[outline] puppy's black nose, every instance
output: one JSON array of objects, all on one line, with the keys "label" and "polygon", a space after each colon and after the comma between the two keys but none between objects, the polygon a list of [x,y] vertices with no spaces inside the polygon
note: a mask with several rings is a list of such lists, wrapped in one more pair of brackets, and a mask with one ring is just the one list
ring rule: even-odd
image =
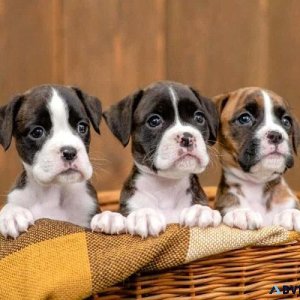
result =
[{"label": "puppy's black nose", "polygon": [[62,154],[62,158],[67,161],[72,161],[76,158],[77,152],[77,151],[74,147],[68,146],[64,146],[66,147],[62,147],[60,150]]},{"label": "puppy's black nose", "polygon": [[193,135],[187,132],[184,132],[180,140],[180,145],[181,147],[185,147],[185,148],[189,147],[193,145]]},{"label": "puppy's black nose", "polygon": [[283,137],[281,133],[276,131],[269,131],[267,135],[268,140],[270,144],[278,145],[279,144],[283,142]]}]

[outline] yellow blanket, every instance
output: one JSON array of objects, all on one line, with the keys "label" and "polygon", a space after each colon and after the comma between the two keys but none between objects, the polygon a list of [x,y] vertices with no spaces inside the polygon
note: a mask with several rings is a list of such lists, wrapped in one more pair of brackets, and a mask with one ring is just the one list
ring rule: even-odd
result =
[{"label": "yellow blanket", "polygon": [[217,228],[202,229],[196,228],[189,229],[180,227],[176,225],[170,225],[165,233],[156,238],[143,239],[125,234],[118,236],[112,236],[93,232],[68,223],[48,220],[38,220],[35,226],[31,227],[28,232],[21,235],[17,240],[0,238],[0,299],[31,299],[79,299],[87,297],[119,282],[139,271],[156,271],[186,263],[197,259],[243,247],[255,245],[259,246],[274,245],[288,242],[300,238],[296,232],[289,232],[279,227],[269,227],[256,231],[244,231],[229,228],[223,225]]}]

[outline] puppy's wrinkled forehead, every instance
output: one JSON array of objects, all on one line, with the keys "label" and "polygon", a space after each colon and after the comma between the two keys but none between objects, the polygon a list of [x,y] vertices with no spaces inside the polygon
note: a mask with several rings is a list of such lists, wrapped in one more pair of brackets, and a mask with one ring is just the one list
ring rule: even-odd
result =
[{"label": "puppy's wrinkled forehead", "polygon": [[170,83],[166,82],[160,82],[153,84],[144,89],[144,95],[137,108],[135,116],[138,121],[142,121],[147,114],[152,113],[157,113],[169,119],[177,117],[181,118],[181,109],[183,105],[188,103],[195,106],[195,107],[199,106],[199,101],[190,88],[182,84],[174,82]]},{"label": "puppy's wrinkled forehead", "polygon": [[260,88],[252,87],[245,88],[239,89],[230,93],[228,99],[229,101],[221,103],[221,116],[221,120],[222,122],[231,120],[235,114],[244,110],[251,112],[254,116],[258,116],[260,113],[264,114],[271,104],[273,110],[280,107],[288,110],[288,105],[284,99],[278,95],[273,92],[268,90],[264,90]]},{"label": "puppy's wrinkled forehead", "polygon": [[36,124],[42,122],[43,124],[48,123],[46,127],[50,127],[53,120],[54,115],[61,118],[67,118],[70,123],[74,117],[77,119],[87,118],[85,110],[81,102],[76,95],[76,93],[70,89],[60,86],[48,86],[44,85],[33,89],[26,92],[20,104],[20,108],[16,117],[16,121],[18,128],[23,128],[27,127],[31,124]]}]

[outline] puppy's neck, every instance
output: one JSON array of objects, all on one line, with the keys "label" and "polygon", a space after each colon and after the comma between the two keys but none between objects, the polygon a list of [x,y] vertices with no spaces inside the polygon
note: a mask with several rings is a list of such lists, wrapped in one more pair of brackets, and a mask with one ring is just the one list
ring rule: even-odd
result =
[{"label": "puppy's neck", "polygon": [[151,180],[156,180],[161,182],[161,183],[173,185],[177,183],[190,177],[193,174],[187,174],[184,176],[176,177],[172,177],[164,176],[158,171],[156,172],[152,170],[146,166],[140,164],[135,161],[134,162],[134,168],[142,175],[151,178]]}]

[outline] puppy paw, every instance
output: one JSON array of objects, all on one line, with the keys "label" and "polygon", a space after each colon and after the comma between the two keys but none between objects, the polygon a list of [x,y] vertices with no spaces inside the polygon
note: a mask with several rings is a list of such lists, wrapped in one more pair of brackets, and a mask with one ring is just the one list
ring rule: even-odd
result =
[{"label": "puppy paw", "polygon": [[27,230],[29,226],[34,224],[34,219],[32,213],[27,209],[19,206],[15,206],[8,204],[4,206],[0,213],[0,233],[6,238],[9,236],[15,239],[20,235],[20,233],[27,231]]},{"label": "puppy paw", "polygon": [[243,230],[252,230],[261,228],[263,222],[262,217],[260,214],[253,211],[249,209],[235,209],[226,213],[223,219],[224,224],[231,227],[235,227],[239,228]]},{"label": "puppy paw", "polygon": [[294,230],[300,232],[300,211],[296,209],[286,209],[279,213],[274,216],[273,221],[273,225],[278,225],[283,227],[288,230]]},{"label": "puppy paw", "polygon": [[197,226],[201,228],[211,227],[215,227],[219,225],[221,222],[221,216],[219,212],[210,208],[210,207],[197,204],[190,207],[183,209],[180,216],[180,225],[182,226],[189,227],[193,227]]},{"label": "puppy paw", "polygon": [[92,231],[101,232],[108,234],[117,234],[124,233],[126,230],[126,218],[119,213],[109,211],[105,211],[94,216],[91,221],[91,227]]},{"label": "puppy paw", "polygon": [[166,222],[164,217],[161,213],[150,208],[145,208],[134,211],[128,215],[126,222],[127,222],[127,231],[132,235],[138,235],[144,238],[151,236],[158,236],[160,233],[165,231],[166,227]]}]

